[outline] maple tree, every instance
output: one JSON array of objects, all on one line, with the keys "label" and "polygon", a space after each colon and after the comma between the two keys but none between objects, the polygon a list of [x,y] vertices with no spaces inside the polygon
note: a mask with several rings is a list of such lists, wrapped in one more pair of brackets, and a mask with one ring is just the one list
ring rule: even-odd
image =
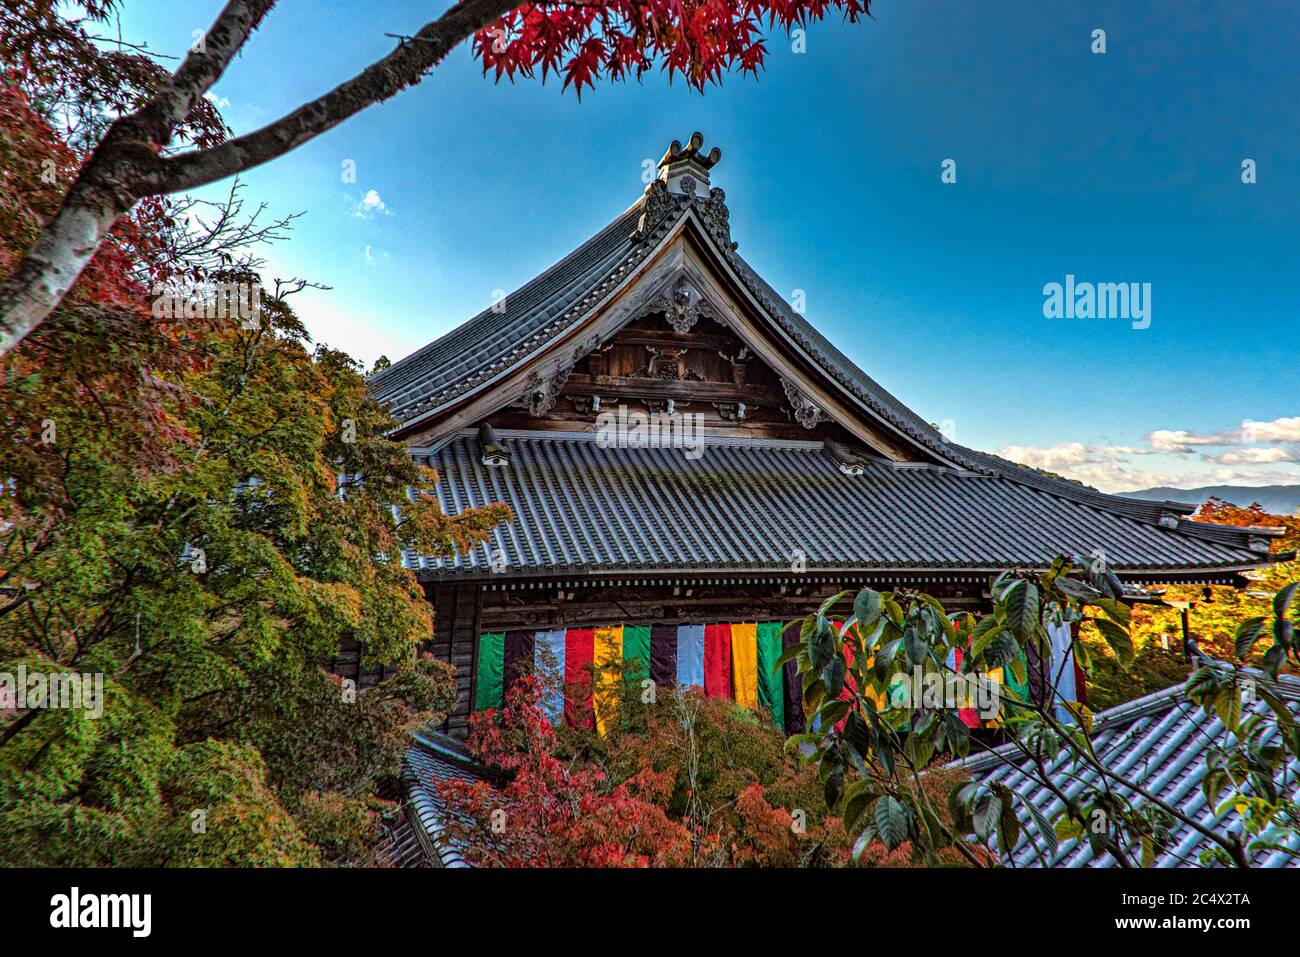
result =
[{"label": "maple tree", "polygon": [[[706,698],[700,689],[667,688],[645,701],[640,680],[623,684],[618,707],[619,718],[603,736],[590,729],[551,724],[540,704],[554,693],[553,676],[543,667],[522,676],[508,688],[502,709],[478,711],[471,718],[470,751],[485,769],[484,780],[457,780],[437,783],[446,811],[441,820],[469,862],[486,866],[521,867],[567,866],[851,867],[850,841],[839,817],[827,809],[816,770],[785,752],[785,737],[766,712],[747,709],[729,700]],[[912,858],[910,844],[891,855],[865,854],[861,866],[903,866]],[[964,776],[958,772],[936,772],[926,787],[940,795]],[[967,861],[951,848],[938,854],[939,863],[962,866]]]},{"label": "maple tree", "polygon": [[[262,289],[257,275],[224,269],[185,233],[167,201],[154,199],[122,218],[52,319],[0,360],[0,418],[7,436],[0,453],[0,676],[84,674],[103,682],[99,708],[48,708],[14,699],[0,700],[0,863],[86,865],[374,863],[379,827],[395,793],[394,771],[411,729],[445,712],[455,698],[452,668],[416,651],[431,632],[431,607],[400,557],[406,548],[436,554],[472,545],[508,513],[499,507],[447,518],[430,492],[437,478],[386,436],[395,423],[369,396],[355,362],[324,345],[311,350],[284,288]],[[73,168],[77,156],[56,127],[70,110],[47,111],[20,85],[0,85],[0,270],[11,265],[58,200],[42,180],[48,168]],[[323,668],[344,636],[356,639],[369,661],[393,665],[396,676],[367,690],[346,688]],[[240,283],[257,309],[249,318],[217,315],[175,280]]]},{"label": "maple tree", "polygon": [[[697,89],[719,81],[730,68],[756,74],[767,52],[761,34],[764,26],[788,29],[822,19],[834,9],[852,22],[869,13],[869,0],[562,0],[520,4],[514,0],[462,0],[402,40],[395,50],[328,92],[255,131],[228,138],[205,98],[274,6],[276,0],[229,0],[208,29],[172,73],[149,67],[145,54],[117,52],[114,63],[94,40],[92,30],[112,16],[118,0],[91,0],[80,5],[81,17],[70,19],[45,0],[17,0],[3,24],[17,39],[0,47],[8,71],[56,88],[44,74],[51,73],[96,86],[106,73],[130,71],[131,82],[112,92],[117,117],[110,122],[59,190],[55,207],[41,223],[0,286],[0,355],[10,350],[40,325],[64,298],[123,216],[144,198],[183,192],[230,177],[287,153],[369,107],[417,83],[463,41],[470,39],[486,71],[500,77],[564,74],[564,87],[580,92],[600,78],[640,77],[656,62]],[[65,60],[75,65],[72,71],[57,68]]]},{"label": "maple tree", "polygon": [[541,707],[542,687],[534,676],[525,676],[511,685],[501,709],[477,712],[471,717],[469,750],[487,766],[508,779],[499,789],[486,781],[451,780],[438,785],[449,812],[446,819],[452,839],[463,843],[470,863],[500,867],[620,867],[679,866],[686,862],[690,838],[683,824],[671,820],[658,806],[633,794],[626,784],[610,785],[604,772],[592,767],[572,765],[556,756],[557,736]]}]

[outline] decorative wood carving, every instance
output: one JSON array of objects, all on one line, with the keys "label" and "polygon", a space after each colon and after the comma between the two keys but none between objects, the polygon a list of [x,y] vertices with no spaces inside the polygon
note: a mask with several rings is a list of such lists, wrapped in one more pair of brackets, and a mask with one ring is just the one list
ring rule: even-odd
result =
[{"label": "decorative wood carving", "polygon": [[705,226],[713,237],[726,249],[735,250],[738,245],[731,240],[729,220],[729,211],[726,204],[724,191],[718,187],[710,189],[709,198],[697,206]]},{"label": "decorative wood carving", "polygon": [[686,334],[704,317],[718,321],[719,317],[713,308],[689,279],[684,276],[678,278],[671,291],[655,297],[645,304],[633,318],[638,319],[655,312],[662,312],[675,333],[682,335]]},{"label": "decorative wood carving", "polygon": [[544,378],[535,371],[530,378],[527,391],[516,401],[516,405],[527,409],[531,415],[536,417],[545,415],[553,409],[563,388],[573,371],[572,364],[563,367],[550,376]]},{"label": "decorative wood carving", "polygon": [[791,408],[794,419],[804,428],[809,430],[813,429],[820,423],[828,420],[820,408],[803,394],[794,383],[782,377],[781,382]]}]

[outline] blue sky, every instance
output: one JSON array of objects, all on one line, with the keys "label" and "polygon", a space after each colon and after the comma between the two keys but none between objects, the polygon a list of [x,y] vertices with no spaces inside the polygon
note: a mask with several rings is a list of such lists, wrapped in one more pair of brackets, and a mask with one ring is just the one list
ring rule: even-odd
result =
[{"label": "blue sky", "polygon": [[[1062,472],[1110,490],[1165,484],[1300,482],[1300,349],[1296,335],[1300,282],[1300,7],[1288,2],[1096,2],[877,0],[874,19],[850,27],[834,18],[809,29],[803,54],[777,33],[759,80],[735,76],[701,96],[657,73],[638,83],[597,86],[579,101],[554,82],[492,83],[462,47],[420,85],[245,177],[248,197],[280,213],[306,211],[292,239],[270,251],[271,272],[327,282],[331,292],[305,292],[294,301],[315,337],[371,363],[380,353],[398,359],[489,305],[494,290],[516,288],[598,230],[640,195],[642,164],[697,128],[725,154],[713,180],[726,190],[739,251],[781,292],[805,291],[808,317],[870,374],[932,422],[950,422],[958,441]],[[447,5],[416,0],[366,4],[284,0],[213,92],[232,128],[245,133],[330,88],[392,48],[386,33],[411,34]],[[1078,281],[1151,283],[1149,328],[1120,319],[1044,318],[1044,288],[1071,273]],[[123,35],[178,54],[217,13],[221,0],[124,0]],[[941,163],[955,159],[957,183],[941,183]],[[1091,52],[1094,29],[1106,30],[1106,54]],[[1256,161],[1257,183],[1242,183],[1244,159]],[[356,183],[341,181],[346,160],[356,163]]]}]

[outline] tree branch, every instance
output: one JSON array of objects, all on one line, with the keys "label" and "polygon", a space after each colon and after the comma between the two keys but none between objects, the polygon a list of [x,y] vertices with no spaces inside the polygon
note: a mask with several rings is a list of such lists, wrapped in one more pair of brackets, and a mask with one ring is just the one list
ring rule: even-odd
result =
[{"label": "tree branch", "polygon": [[385,57],[336,88],[262,128],[209,149],[192,151],[165,159],[136,183],[144,193],[171,193],[192,189],[230,176],[279,157],[336,126],[367,107],[387,99],[421,80],[425,72],[440,62],[457,44],[519,5],[519,0],[464,0],[427,25]]},{"label": "tree branch", "polygon": [[415,37],[340,86],[264,128],[213,147],[164,158],[159,155],[179,125],[222,74],[258,24],[272,8],[276,0],[230,0],[198,46],[143,108],[114,122],[81,171],[54,219],[43,228],[12,275],[0,287],[0,356],[12,350],[58,306],[108,236],[116,220],[144,196],[178,192],[223,179],[283,155],[368,107],[416,83],[460,42],[518,5],[519,0],[464,0],[421,29]]},{"label": "tree branch", "polygon": [[176,128],[203,95],[216,81],[276,0],[229,0],[195,52],[191,52],[169,80],[141,110],[115,121],[79,173],[54,219],[42,229],[11,276],[0,287],[0,356],[10,351],[41,323],[62,300],[108,236],[115,222],[143,195],[138,184],[142,174],[160,162],[157,153],[170,142]]}]

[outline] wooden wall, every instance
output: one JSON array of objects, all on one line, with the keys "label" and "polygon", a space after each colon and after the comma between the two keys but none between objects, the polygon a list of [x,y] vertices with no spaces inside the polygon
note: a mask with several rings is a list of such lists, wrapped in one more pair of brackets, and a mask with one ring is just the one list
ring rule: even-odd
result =
[{"label": "wooden wall", "polygon": [[457,668],[457,702],[442,728],[446,733],[463,738],[467,730],[468,716],[471,710],[474,690],[474,655],[481,627],[482,590],[477,584],[433,584],[425,586],[427,595],[434,605],[434,637],[425,649],[441,660],[449,662]]},{"label": "wooden wall", "polygon": [[[450,736],[464,738],[474,694],[475,658],[478,634],[491,631],[536,630],[615,624],[667,624],[799,619],[816,610],[823,599],[843,589],[861,586],[847,580],[821,583],[740,585],[723,582],[702,585],[590,584],[581,586],[557,581],[538,583],[537,587],[513,589],[474,584],[426,584],[426,591],[435,605],[435,635],[427,650],[457,667],[458,703],[443,728]],[[940,598],[951,609],[981,610],[987,605],[986,586],[978,582],[928,584],[922,589]],[[851,614],[851,597],[834,611],[846,616]],[[872,587],[885,589],[892,587],[888,582],[870,581]]]}]

